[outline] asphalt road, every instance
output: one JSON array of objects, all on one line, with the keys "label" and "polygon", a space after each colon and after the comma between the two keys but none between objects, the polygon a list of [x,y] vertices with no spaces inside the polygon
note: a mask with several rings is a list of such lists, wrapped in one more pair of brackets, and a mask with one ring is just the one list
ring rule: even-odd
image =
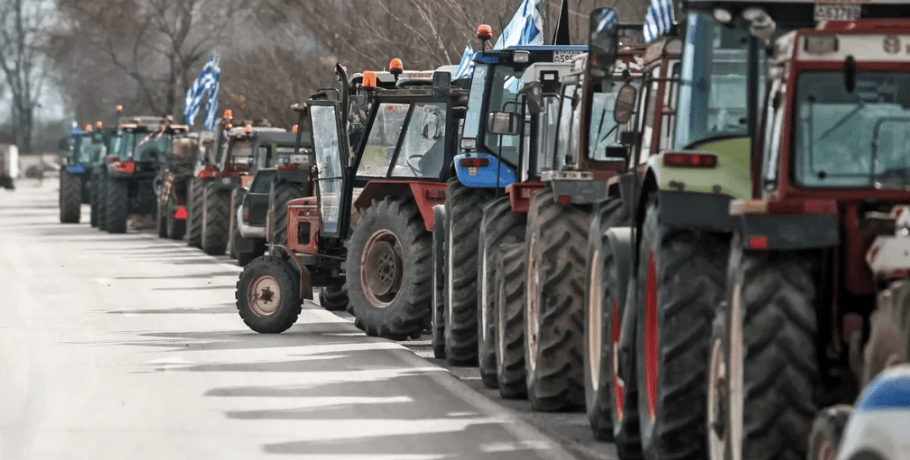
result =
[{"label": "asphalt road", "polygon": [[321,459],[510,459],[615,458],[613,445],[593,441],[582,414],[536,414],[529,411],[526,402],[502,402],[493,390],[482,388],[475,369],[449,369],[431,357],[426,339],[403,343],[367,337],[353,326],[349,317],[328,312],[308,301],[295,327],[278,336],[259,335],[247,329],[236,314],[233,291],[240,268],[226,257],[210,257],[180,241],[159,240],[150,230],[132,229],[125,235],[108,235],[88,226],[88,206],[83,206],[83,224],[59,224],[56,177],[44,181],[20,180],[16,191],[0,193],[0,459],[246,459],[287,457]]}]

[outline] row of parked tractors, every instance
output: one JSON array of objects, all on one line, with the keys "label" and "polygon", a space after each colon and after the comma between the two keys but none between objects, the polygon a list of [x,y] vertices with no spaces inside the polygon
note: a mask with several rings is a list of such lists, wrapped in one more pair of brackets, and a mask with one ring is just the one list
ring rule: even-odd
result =
[{"label": "row of parked tractors", "polygon": [[[900,43],[910,37],[909,3],[871,0],[860,7],[803,2],[691,0],[652,7],[680,20],[618,25],[614,10],[600,7],[590,14],[589,44],[516,47],[478,52],[468,77],[453,79],[454,66],[407,73],[396,58],[387,71],[349,74],[336,64],[339,89],[317,93],[298,106],[299,124],[290,132],[223,116],[214,133],[192,133],[166,119],[122,119],[118,130],[97,129],[76,137],[72,162],[61,176],[61,221],[79,221],[79,202],[92,202],[92,223],[111,232],[122,232],[128,212],[156,212],[159,236],[185,240],[211,254],[230,253],[244,268],[237,283],[236,302],[242,321],[259,333],[279,333],[291,327],[316,289],[325,308],[348,310],[366,334],[400,340],[430,332],[435,356],[457,366],[478,366],[483,383],[507,398],[526,398],[537,411],[586,410],[595,438],[615,443],[620,459],[900,458],[879,438],[843,433],[853,404],[857,412],[879,409],[910,395],[906,379],[884,371],[910,358],[910,72],[910,56]],[[489,41],[492,29],[481,25],[477,38]]]}]

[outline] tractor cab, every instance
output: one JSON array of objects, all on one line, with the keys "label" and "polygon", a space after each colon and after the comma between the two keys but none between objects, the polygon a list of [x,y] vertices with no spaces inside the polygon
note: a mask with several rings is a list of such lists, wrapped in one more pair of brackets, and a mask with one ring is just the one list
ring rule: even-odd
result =
[{"label": "tractor cab", "polygon": [[140,117],[122,117],[119,122],[118,137],[114,140],[112,148],[108,153],[109,173],[115,176],[126,176],[136,174],[154,176],[157,172],[158,163],[167,161],[174,134],[187,131],[187,126],[172,124],[170,117],[158,117],[142,116]]},{"label": "tractor cab", "polygon": [[[469,97],[459,150],[454,168],[460,182],[471,187],[488,188],[505,188],[518,178],[521,159],[521,136],[517,134],[504,135],[490,132],[487,125],[488,115],[493,112],[518,112],[520,108],[520,84],[523,74],[530,65],[540,62],[561,63],[568,62],[574,57],[587,51],[587,46],[516,46],[503,50],[490,50],[478,52],[474,56],[475,66],[471,80]],[[477,180],[481,170],[493,172],[492,181]]]}]

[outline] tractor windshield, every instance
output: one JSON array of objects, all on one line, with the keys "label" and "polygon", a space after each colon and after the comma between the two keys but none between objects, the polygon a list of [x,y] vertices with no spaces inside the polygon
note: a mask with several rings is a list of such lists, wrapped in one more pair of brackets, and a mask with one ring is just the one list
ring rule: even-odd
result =
[{"label": "tractor windshield", "polygon": [[846,87],[843,72],[806,72],[798,76],[794,122],[795,135],[792,149],[796,180],[806,187],[902,187],[910,183],[910,75],[880,72],[861,72],[857,74],[855,91],[849,92]]},{"label": "tractor windshield", "polygon": [[235,139],[231,142],[230,153],[230,158],[231,166],[236,167],[243,167],[251,165],[253,157],[253,147],[252,142],[247,139]]},{"label": "tractor windshield", "polygon": [[165,155],[169,150],[172,136],[169,134],[163,134],[137,133],[135,139],[138,139],[135,149],[131,153],[131,158],[137,161],[157,161],[160,159],[164,159]]},{"label": "tractor windshield", "polygon": [[[612,92],[598,92],[593,94],[591,105],[591,111],[589,145],[589,154],[592,159],[602,161],[607,159],[607,148],[611,146],[620,146],[617,141],[617,134],[618,126],[613,118],[614,107],[616,94]],[[618,90],[620,86],[615,84],[614,89]]]},{"label": "tractor windshield", "polygon": [[533,177],[537,177],[543,168],[548,168],[552,161],[550,157],[555,151],[557,125],[559,117],[560,99],[557,94],[545,94],[543,100],[543,110],[538,116],[537,143],[537,171],[529,171]]},{"label": "tractor windshield", "polygon": [[693,145],[713,138],[747,136],[747,84],[748,32],[739,28],[728,28],[715,22],[708,13],[689,14],[688,25],[678,98],[674,148],[678,150],[689,148]]},{"label": "tractor windshield", "polygon": [[386,177],[389,171],[399,139],[403,131],[403,127],[411,104],[403,103],[393,103],[385,102],[379,105],[375,118],[369,132],[357,173],[357,177]]}]

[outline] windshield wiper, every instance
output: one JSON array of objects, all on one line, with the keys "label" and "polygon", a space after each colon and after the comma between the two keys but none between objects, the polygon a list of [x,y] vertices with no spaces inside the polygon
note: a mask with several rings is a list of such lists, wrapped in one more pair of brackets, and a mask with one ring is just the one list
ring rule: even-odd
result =
[{"label": "windshield wiper", "polygon": [[829,135],[842,125],[849,119],[857,113],[865,106],[861,99],[858,106],[854,109],[849,112],[818,138],[814,141],[818,141],[823,139]]}]

